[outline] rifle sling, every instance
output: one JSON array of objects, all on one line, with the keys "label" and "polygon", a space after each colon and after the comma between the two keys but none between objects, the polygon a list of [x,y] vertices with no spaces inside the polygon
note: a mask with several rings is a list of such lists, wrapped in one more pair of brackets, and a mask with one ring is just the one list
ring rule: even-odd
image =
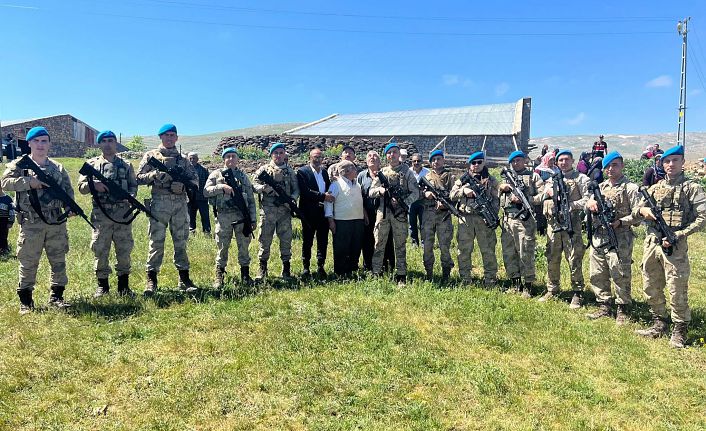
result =
[{"label": "rifle sling", "polygon": [[115,223],[123,225],[128,225],[132,223],[135,218],[139,215],[139,210],[134,213],[131,218],[126,221],[120,221],[116,220],[110,216],[107,210],[106,210],[98,197],[98,193],[93,182],[94,178],[92,175],[88,175],[88,181],[89,189],[94,200],[94,201],[102,213],[110,220]]},{"label": "rifle sling", "polygon": [[40,202],[39,201],[38,194],[36,189],[29,189],[29,197],[30,203],[35,212],[42,221],[44,223],[48,225],[60,225],[66,222],[68,215],[69,210],[60,215],[57,222],[49,222],[44,215],[42,211]]}]

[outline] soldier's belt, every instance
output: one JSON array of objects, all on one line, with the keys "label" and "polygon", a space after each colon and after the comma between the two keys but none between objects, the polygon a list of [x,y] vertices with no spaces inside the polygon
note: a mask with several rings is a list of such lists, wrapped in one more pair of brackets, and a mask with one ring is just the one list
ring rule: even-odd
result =
[{"label": "soldier's belt", "polygon": [[[130,206],[129,203],[101,203],[102,207],[106,209],[112,209],[117,208],[121,209],[126,208]],[[97,205],[94,201],[94,207],[97,207]]]},{"label": "soldier's belt", "polygon": [[184,202],[187,198],[187,194],[175,194],[171,193],[165,194],[160,193],[158,194],[154,194],[152,195],[152,199],[153,201],[160,200],[184,200]]}]

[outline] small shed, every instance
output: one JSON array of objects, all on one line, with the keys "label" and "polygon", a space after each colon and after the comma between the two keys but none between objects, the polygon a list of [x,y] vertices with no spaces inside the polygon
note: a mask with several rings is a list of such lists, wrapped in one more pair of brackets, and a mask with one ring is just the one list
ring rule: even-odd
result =
[{"label": "small shed", "polygon": [[95,146],[95,141],[98,131],[84,122],[69,114],[63,114],[50,116],[19,120],[1,121],[0,124],[2,136],[12,135],[20,143],[24,140],[28,131],[33,127],[38,126],[42,126],[46,128],[50,134],[52,143],[51,156],[56,157],[82,157],[88,149]]}]

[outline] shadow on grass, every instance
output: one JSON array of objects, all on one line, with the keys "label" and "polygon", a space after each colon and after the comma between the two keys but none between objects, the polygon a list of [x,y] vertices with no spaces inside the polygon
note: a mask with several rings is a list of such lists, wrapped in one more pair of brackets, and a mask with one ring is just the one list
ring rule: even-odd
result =
[{"label": "shadow on grass", "polygon": [[131,317],[141,312],[144,307],[143,303],[140,299],[118,298],[114,297],[97,299],[80,297],[72,300],[72,306],[66,309],[67,314],[78,317],[85,315],[101,317],[111,320],[119,320]]}]

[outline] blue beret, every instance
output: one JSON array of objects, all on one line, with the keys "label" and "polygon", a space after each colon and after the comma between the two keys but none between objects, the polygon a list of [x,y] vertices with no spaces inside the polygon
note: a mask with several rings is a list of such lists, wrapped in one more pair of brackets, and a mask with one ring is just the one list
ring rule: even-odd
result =
[{"label": "blue beret", "polygon": [[573,154],[570,150],[566,149],[558,151],[555,157],[555,160],[558,160],[559,157],[563,155],[568,155],[572,157],[570,158],[573,158]]},{"label": "blue beret", "polygon": [[226,155],[232,153],[236,154],[239,158],[239,155],[235,147],[228,147],[224,149],[223,150],[221,155],[223,159]]},{"label": "blue beret", "polygon": [[107,130],[99,133],[96,138],[96,143],[100,143],[101,140],[105,138],[111,138],[109,137],[115,138],[117,138],[116,137],[115,133],[109,130]]},{"label": "blue beret", "polygon": [[432,151],[429,156],[429,161],[430,163],[435,156],[440,156],[444,157],[444,153],[443,152],[441,149],[437,149],[437,150]]},{"label": "blue beret", "polygon": [[383,154],[385,155],[393,148],[398,148],[399,150],[399,145],[395,142],[390,142],[389,145],[388,143],[384,149],[384,150]]},{"label": "blue beret", "polygon": [[515,158],[519,157],[526,158],[526,157],[525,153],[519,150],[518,150],[511,153],[508,158],[508,163],[511,163]]},{"label": "blue beret", "polygon": [[269,151],[269,155],[273,155],[272,154],[276,149],[280,148],[285,149],[285,144],[280,142],[276,142],[278,143],[273,144]]},{"label": "blue beret", "polygon": [[30,129],[27,133],[26,138],[27,141],[30,141],[35,138],[43,136],[49,136],[48,132],[44,127],[38,126],[39,127],[34,127]]},{"label": "blue beret", "polygon": [[613,152],[608,153],[602,161],[602,169],[604,169],[614,160],[620,158],[622,161],[623,157],[620,153],[616,151],[611,151]]},{"label": "blue beret", "polygon": [[684,147],[681,145],[677,145],[665,151],[662,155],[662,160],[663,160],[667,157],[674,155],[684,155]]},{"label": "blue beret", "polygon": [[159,130],[158,135],[160,136],[168,132],[172,132],[177,133],[177,129],[175,125],[170,123],[167,123],[162,126]]},{"label": "blue beret", "polygon": [[470,163],[475,160],[478,159],[483,159],[484,161],[485,156],[483,151],[477,151],[469,156],[468,161],[468,163]]}]

